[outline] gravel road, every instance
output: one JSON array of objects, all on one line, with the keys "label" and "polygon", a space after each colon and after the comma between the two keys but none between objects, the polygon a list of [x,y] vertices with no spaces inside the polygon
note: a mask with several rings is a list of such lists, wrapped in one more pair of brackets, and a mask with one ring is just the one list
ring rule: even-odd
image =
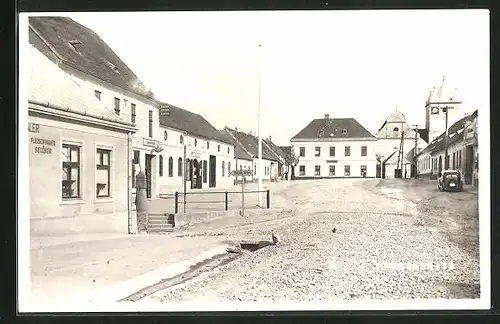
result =
[{"label": "gravel road", "polygon": [[[182,285],[159,292],[147,298],[157,301],[224,301],[306,300],[365,299],[466,298],[479,298],[479,251],[477,228],[477,196],[467,193],[438,193],[429,182],[416,182],[343,179],[339,181],[301,181],[287,187],[273,197],[275,202],[290,207],[293,212],[265,221],[235,226],[200,228],[198,235],[210,235],[217,232],[229,241],[247,238],[270,239],[271,233],[277,232],[283,243],[253,252],[248,252],[232,262]],[[454,204],[450,212],[444,212],[450,202]],[[188,229],[185,233],[196,234],[196,229]]]}]

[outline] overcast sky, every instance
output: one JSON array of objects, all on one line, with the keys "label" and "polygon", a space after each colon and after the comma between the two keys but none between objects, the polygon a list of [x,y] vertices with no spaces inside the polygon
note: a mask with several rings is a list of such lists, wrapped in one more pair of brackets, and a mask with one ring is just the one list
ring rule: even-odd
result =
[{"label": "overcast sky", "polygon": [[463,102],[462,110],[468,112],[478,109],[489,109],[489,12],[484,10],[470,11],[350,11],[180,12],[94,13],[64,13],[95,31],[160,99],[177,106],[201,114],[216,127],[237,127],[246,131],[257,132],[258,56],[257,44],[262,44],[261,85],[262,135],[271,135],[277,144],[284,145],[314,118],[322,118],[327,112],[332,117],[353,117],[375,135],[388,113],[397,108],[405,114],[410,124],[424,124],[424,105],[430,89],[439,85],[444,75],[450,89],[458,88],[458,96]]}]

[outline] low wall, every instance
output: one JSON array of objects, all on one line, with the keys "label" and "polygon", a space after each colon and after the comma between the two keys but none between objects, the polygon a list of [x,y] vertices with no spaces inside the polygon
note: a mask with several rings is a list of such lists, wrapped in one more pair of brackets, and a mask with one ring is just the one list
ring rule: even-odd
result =
[{"label": "low wall", "polygon": [[360,176],[348,176],[350,177],[344,176],[297,176],[296,175],[295,180],[306,180],[325,179],[372,179],[377,178],[374,176],[368,176],[364,177]]},{"label": "low wall", "polygon": [[[240,217],[240,210],[231,210],[229,211],[221,211],[199,212],[191,212],[174,214],[174,227],[180,227],[200,223],[207,222],[218,219],[228,217]],[[263,209],[257,208],[253,209],[245,209],[245,216],[251,217],[253,216],[260,215],[258,216],[280,213],[284,211],[280,208]]]}]

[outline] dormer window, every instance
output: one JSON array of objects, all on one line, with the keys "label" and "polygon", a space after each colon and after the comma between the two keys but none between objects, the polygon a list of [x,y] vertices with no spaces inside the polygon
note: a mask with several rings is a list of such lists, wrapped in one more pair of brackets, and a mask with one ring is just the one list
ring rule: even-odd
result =
[{"label": "dormer window", "polygon": [[110,67],[117,73],[119,74],[118,68],[112,63],[108,61],[109,62],[107,62]]},{"label": "dormer window", "polygon": [[342,129],[342,134],[347,134],[347,129]]},{"label": "dormer window", "polygon": [[73,40],[69,42],[69,43],[73,49],[75,51],[80,54],[81,47],[82,45],[81,41],[77,40]]}]

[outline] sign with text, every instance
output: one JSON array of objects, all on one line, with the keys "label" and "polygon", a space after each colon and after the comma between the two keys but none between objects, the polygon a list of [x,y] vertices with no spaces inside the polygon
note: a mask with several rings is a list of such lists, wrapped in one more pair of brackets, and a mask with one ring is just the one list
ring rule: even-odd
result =
[{"label": "sign with text", "polygon": [[201,156],[199,152],[193,152],[195,151],[191,152],[191,157],[196,158],[200,158]]},{"label": "sign with text", "polygon": [[38,154],[52,154],[52,147],[53,147],[57,146],[55,140],[51,140],[47,139],[32,137],[30,140],[31,142],[34,146],[34,152]]},{"label": "sign with text", "polygon": [[29,132],[35,133],[39,133],[40,125],[38,124],[32,123],[28,123],[28,128]]},{"label": "sign with text", "polygon": [[251,176],[252,174],[252,170],[234,170],[229,173],[233,176]]},{"label": "sign with text", "polygon": [[145,146],[152,147],[156,147],[160,144],[155,140],[144,138],[143,141],[143,145]]},{"label": "sign with text", "polygon": [[338,160],[328,160],[325,162],[330,163],[338,163]]}]

